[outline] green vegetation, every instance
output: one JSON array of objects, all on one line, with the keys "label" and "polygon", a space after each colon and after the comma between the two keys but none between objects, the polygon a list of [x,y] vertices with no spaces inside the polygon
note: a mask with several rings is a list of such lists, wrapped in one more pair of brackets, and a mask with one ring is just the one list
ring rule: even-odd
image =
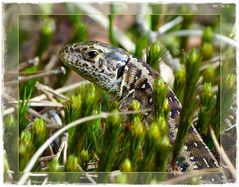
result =
[{"label": "green vegetation", "polygon": [[150,47],[148,51],[147,56],[146,62],[152,67],[156,70],[158,69],[160,61],[162,60],[163,55],[165,55],[164,53],[166,52],[165,48],[162,43],[158,42],[154,42],[156,43],[153,43]]},{"label": "green vegetation", "polygon": [[179,155],[180,151],[184,144],[192,122],[193,118],[193,114],[196,102],[197,86],[197,85],[199,78],[199,67],[201,62],[201,58],[199,54],[196,50],[193,50],[189,52],[189,53],[185,58],[186,73],[185,90],[183,98],[182,107],[180,118],[180,121],[177,135],[176,140],[174,145],[173,156],[173,162],[176,162],[176,159]]}]

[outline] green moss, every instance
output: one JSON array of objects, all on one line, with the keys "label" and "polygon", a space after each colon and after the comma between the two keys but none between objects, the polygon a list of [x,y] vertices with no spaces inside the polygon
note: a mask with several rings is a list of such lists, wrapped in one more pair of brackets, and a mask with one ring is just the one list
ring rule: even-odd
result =
[{"label": "green moss", "polygon": [[182,67],[177,71],[175,75],[175,79],[174,83],[173,88],[175,94],[181,103],[183,100],[185,88],[184,90],[185,87],[186,79],[186,71],[184,66],[180,66]]},{"label": "green moss", "polygon": [[204,83],[211,82],[213,84],[217,83],[218,81],[218,79],[215,67],[213,65],[209,65],[203,70],[202,75],[204,79],[204,81],[203,79]]},{"label": "green moss", "polygon": [[145,35],[141,37],[140,38],[138,41],[137,39],[135,51],[134,55],[138,58],[142,58],[143,54],[143,50],[147,48],[149,40],[147,35]]},{"label": "green moss", "polygon": [[59,160],[58,160],[54,158],[53,160],[49,162],[47,170],[49,172],[57,172],[61,171],[60,166]]},{"label": "green moss", "polygon": [[33,136],[30,130],[25,130],[27,131],[23,131],[21,134],[19,142],[19,168],[21,172],[25,167],[29,161],[35,150],[33,139]]},{"label": "green moss", "polygon": [[31,99],[32,93],[32,89],[33,85],[31,84],[29,84],[25,86],[23,90],[22,94],[19,95],[20,99],[19,100],[19,114],[18,112],[19,118],[19,133],[21,134],[22,131],[26,128],[29,123],[29,119],[28,121],[27,116],[28,104],[30,97]]},{"label": "green moss", "polygon": [[131,172],[132,171],[132,167],[131,162],[128,158],[126,158],[121,165],[120,169],[121,168],[120,170],[123,172]]},{"label": "green moss", "polygon": [[[101,110],[101,106],[97,103],[99,103],[99,97],[96,96],[97,92],[96,94],[95,88],[92,84],[87,85],[83,86],[75,92],[65,104],[64,106],[65,116],[65,122],[66,126],[67,124],[72,122],[83,117],[88,116],[99,113]],[[79,155],[82,150],[91,148],[93,146],[96,139],[92,138],[100,132],[100,123],[101,119],[97,119],[89,122],[87,122],[75,128],[68,130],[68,145],[69,143],[68,152],[70,154]]]},{"label": "green moss", "polygon": [[165,48],[161,42],[156,42],[151,45],[150,46],[147,52],[147,57],[146,62],[152,67],[156,70],[158,70],[160,61],[162,60],[162,56],[163,56],[165,52]]},{"label": "green moss", "polygon": [[67,160],[66,169],[69,173],[70,172],[78,171],[78,161],[77,157],[73,155],[69,155],[68,159]]},{"label": "green moss", "polygon": [[201,47],[201,50],[200,51],[202,55],[204,60],[207,60],[211,58],[213,54],[214,51],[213,46],[211,43],[204,42]]},{"label": "green moss", "polygon": [[197,128],[203,137],[210,136],[210,134],[208,134],[209,126],[210,123],[212,118],[213,118],[212,113],[213,115],[213,110],[215,106],[215,99],[213,91],[213,89],[210,83],[206,83],[203,85],[203,89],[200,95],[200,109],[198,117]]},{"label": "green moss", "polygon": [[185,59],[186,73],[186,77],[185,88],[186,92],[184,92],[184,94],[180,119],[177,136],[175,142],[173,152],[173,164],[175,164],[175,161],[180,152],[181,149],[184,144],[192,121],[194,109],[195,109],[195,105],[197,89],[197,83],[199,79],[199,67],[201,62],[201,58],[198,52],[194,49],[194,50],[190,51],[186,57]]},{"label": "green moss", "polygon": [[36,118],[33,123],[32,126],[31,130],[33,138],[33,142],[36,150],[37,149],[46,141],[46,140],[49,135],[48,133],[48,129],[46,128],[46,124],[42,119]]},{"label": "green moss", "polygon": [[204,43],[205,42],[212,43],[213,38],[213,34],[212,29],[211,27],[206,27],[203,31],[202,39]]},{"label": "green moss", "polygon": [[[120,142],[120,136],[122,132],[121,119],[119,115],[114,115],[106,119],[104,131],[103,136],[103,147],[101,152],[99,156],[99,162],[98,171],[111,171],[115,166],[114,164],[116,160],[119,155],[118,154]],[[117,111],[112,111],[115,112]]]},{"label": "green moss", "polygon": [[161,78],[159,76],[154,82],[153,96],[155,101],[154,108],[155,106],[154,114],[154,118],[156,118],[156,119],[160,116],[164,116],[166,119],[169,113],[169,109],[170,110],[167,98],[168,91],[169,91],[167,86]]}]

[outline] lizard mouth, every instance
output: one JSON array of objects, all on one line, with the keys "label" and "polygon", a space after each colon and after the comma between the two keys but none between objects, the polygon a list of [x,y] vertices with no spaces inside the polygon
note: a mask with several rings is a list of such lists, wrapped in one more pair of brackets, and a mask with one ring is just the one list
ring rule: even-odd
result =
[{"label": "lizard mouth", "polygon": [[66,63],[65,63],[67,60],[68,52],[68,48],[70,47],[67,46],[63,46],[65,47],[61,49],[59,53],[60,60],[66,65]]}]

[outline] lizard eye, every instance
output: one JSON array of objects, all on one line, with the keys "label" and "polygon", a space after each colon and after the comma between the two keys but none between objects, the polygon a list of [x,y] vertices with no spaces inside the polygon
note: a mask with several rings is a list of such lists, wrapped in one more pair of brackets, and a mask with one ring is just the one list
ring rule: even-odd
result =
[{"label": "lizard eye", "polygon": [[94,51],[90,51],[87,53],[90,58],[95,58],[98,54],[98,52],[93,50]]}]

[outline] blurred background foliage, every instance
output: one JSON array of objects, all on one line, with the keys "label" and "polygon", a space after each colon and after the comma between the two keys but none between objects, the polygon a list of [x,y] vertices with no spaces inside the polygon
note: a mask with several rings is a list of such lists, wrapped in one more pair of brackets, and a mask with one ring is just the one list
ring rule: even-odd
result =
[{"label": "blurred background foliage", "polygon": [[[4,6],[5,46],[4,65],[4,107],[7,111],[3,118],[4,122],[5,182],[15,183],[21,176],[18,172],[23,171],[36,150],[51,136],[60,128],[80,118],[101,113],[102,111],[113,112],[118,111],[118,102],[106,93],[92,84],[85,84],[74,90],[61,95],[50,92],[49,88],[55,90],[84,80],[61,63],[58,57],[59,50],[66,44],[91,40],[97,40],[123,48],[137,57],[144,60],[161,73],[163,80],[169,84],[183,105],[183,110],[181,122],[190,125],[192,121],[206,143],[219,160],[219,155],[212,142],[208,128],[212,126],[218,139],[235,166],[236,150],[235,104],[236,76],[235,11],[235,5],[231,4],[149,4],[127,4],[123,3],[113,4],[77,4],[71,3],[49,4],[6,4]],[[165,107],[158,107],[155,113],[155,119],[147,132],[142,122],[142,116],[138,114],[130,115],[128,124],[124,124],[122,117],[117,115],[105,119],[97,119],[72,128],[55,140],[41,156],[31,171],[38,172],[52,172],[48,177],[48,183],[61,181],[87,183],[94,181],[101,182],[134,183],[154,183],[170,178],[170,174],[159,176],[155,174],[137,175],[123,172],[158,171],[165,172],[169,161],[169,154],[173,149],[175,156],[183,143],[178,140],[174,149],[169,142],[167,125],[167,116],[169,111],[165,99],[165,88],[158,79],[155,84],[155,93],[157,97],[156,105]],[[44,100],[50,102],[30,105],[30,100],[43,93],[47,96]],[[85,174],[86,171],[97,172],[122,171],[118,174],[106,173],[98,176]],[[186,136],[184,132],[185,128],[179,132],[179,139],[183,140]],[[46,181],[35,177],[31,182],[35,184]],[[132,102],[132,110],[139,110],[138,103]],[[40,89],[39,83],[46,85],[48,89]],[[192,183],[191,179],[182,183]],[[79,172],[75,175],[69,172]],[[165,44],[166,50],[161,44]],[[63,172],[57,174],[53,172]]]}]

